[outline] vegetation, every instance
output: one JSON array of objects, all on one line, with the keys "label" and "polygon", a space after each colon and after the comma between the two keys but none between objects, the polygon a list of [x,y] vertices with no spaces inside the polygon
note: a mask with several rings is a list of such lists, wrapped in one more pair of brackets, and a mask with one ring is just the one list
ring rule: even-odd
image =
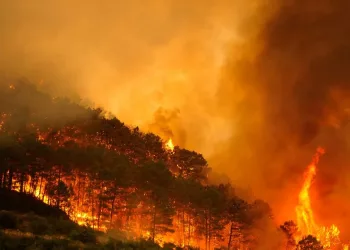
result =
[{"label": "vegetation", "polygon": [[296,249],[299,250],[322,250],[324,249],[320,242],[314,236],[310,235],[309,235],[305,237],[300,241],[299,242]]},{"label": "vegetation", "polygon": [[[285,234],[286,238],[286,244],[285,249],[290,250],[316,250],[331,249],[335,249],[333,248],[324,248],[321,243],[315,236],[309,235],[303,237],[300,241],[296,242],[295,238],[298,234],[298,230],[297,226],[294,221],[287,221],[282,225],[280,227],[281,231]],[[336,246],[332,246],[336,249],[347,249],[345,248],[344,248],[340,245]]]},{"label": "vegetation", "polygon": [[[211,185],[207,179],[210,168],[201,154],[177,147],[172,150],[166,149],[161,138],[151,133],[143,133],[137,128],[130,128],[114,117],[106,118],[107,114],[100,109],[85,108],[66,99],[53,98],[24,81],[9,85],[3,85],[0,91],[0,196],[11,196],[9,203],[0,204],[0,209],[20,212],[25,214],[15,218],[11,212],[0,212],[0,225],[7,230],[18,230],[23,233],[33,233],[31,237],[25,237],[5,231],[1,234],[2,244],[16,245],[13,249],[21,249],[22,243],[35,249],[81,249],[81,245],[97,244],[96,230],[105,231],[110,237],[103,244],[104,249],[160,249],[158,243],[171,250],[175,246],[201,246],[206,249],[217,247],[236,249],[242,246],[251,248],[258,243],[258,231],[252,229],[257,222],[270,219],[272,215],[269,205],[259,199],[250,203],[236,196],[231,185]],[[48,239],[44,235],[66,235],[62,238]],[[52,215],[60,220],[58,224],[52,223]],[[86,227],[70,224],[68,218]],[[27,208],[18,203],[26,199]],[[36,215],[27,212],[33,211]]]},{"label": "vegetation", "polygon": [[64,219],[58,219],[51,217],[42,217],[32,213],[26,214],[20,214],[8,211],[0,211],[0,239],[0,249],[33,249],[37,250],[60,249],[69,249],[73,250],[88,249],[102,249],[106,250],[125,249],[171,249],[168,244],[162,247],[150,241],[145,240],[141,240],[137,242],[116,240],[104,234],[95,231],[90,228],[78,225],[71,221]]},{"label": "vegetation", "polygon": [[240,242],[233,242],[234,235],[246,233],[254,222],[269,214],[254,212],[261,207],[261,202],[247,203],[235,196],[230,185],[210,185],[206,179],[210,170],[205,159],[200,154],[177,147],[172,150],[165,149],[163,140],[151,133],[143,133],[137,128],[130,128],[115,118],[105,118],[106,114],[100,109],[85,108],[73,103],[66,99],[52,98],[24,81],[15,84],[5,85],[1,91],[0,108],[1,119],[0,142],[0,188],[8,191],[13,190],[33,196],[49,205],[66,213],[72,220],[95,229],[105,231],[118,230],[127,239],[145,238],[155,242],[163,243],[170,239],[178,245],[186,246],[204,244],[208,249],[215,245],[228,245],[229,249]]},{"label": "vegetation", "polygon": [[0,213],[0,227],[3,231],[0,235],[0,249],[78,249],[89,246],[97,246],[97,234],[92,229],[78,225],[68,219],[51,217],[45,217],[39,216],[33,213],[28,213],[22,214],[14,212],[1,210]]},{"label": "vegetation", "polygon": [[286,245],[286,249],[295,249],[296,245],[295,238],[295,234],[296,234],[298,230],[297,226],[294,221],[287,221],[282,225],[281,224],[280,228],[285,235],[287,240]]}]

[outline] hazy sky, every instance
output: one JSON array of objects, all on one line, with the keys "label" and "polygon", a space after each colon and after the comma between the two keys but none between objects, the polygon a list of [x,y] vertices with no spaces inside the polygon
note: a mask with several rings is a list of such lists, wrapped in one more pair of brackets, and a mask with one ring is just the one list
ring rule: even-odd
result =
[{"label": "hazy sky", "polygon": [[[208,154],[213,151],[208,143],[215,143],[227,139],[232,132],[232,128],[226,124],[216,106],[215,93],[220,80],[220,68],[224,63],[229,46],[239,38],[238,27],[242,19],[254,13],[255,3],[245,4],[241,0],[229,1],[189,1],[181,0],[113,1],[35,1],[4,1],[1,5],[1,15],[2,49],[1,66],[5,72],[15,72],[37,82],[42,81],[49,85],[56,85],[63,93],[75,91],[82,97],[113,112],[123,121],[149,129],[148,125],[153,124],[151,129],[157,131],[167,138],[160,127],[170,127],[178,144],[192,148]],[[168,124],[154,126],[155,114],[162,115]],[[209,142],[199,144],[199,140]],[[220,136],[216,131],[221,130]]]}]

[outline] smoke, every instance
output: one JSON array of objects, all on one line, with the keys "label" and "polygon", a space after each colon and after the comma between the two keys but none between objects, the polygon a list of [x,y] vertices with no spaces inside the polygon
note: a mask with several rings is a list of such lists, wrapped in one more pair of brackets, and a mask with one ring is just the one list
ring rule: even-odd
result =
[{"label": "smoke", "polygon": [[[138,0],[125,1],[119,0],[89,1],[49,1],[37,0],[26,2],[16,1],[2,1],[0,5],[0,30],[2,38],[0,42],[0,73],[12,76],[25,77],[49,90],[56,95],[70,96],[77,92],[80,97],[112,112],[125,122],[148,130],[153,123],[159,109],[171,111],[180,109],[181,121],[177,124],[185,129],[179,131],[184,135],[177,135],[174,131],[175,143],[207,153],[211,152],[210,142],[221,142],[230,134],[230,130],[215,109],[215,93],[220,77],[220,69],[225,60],[226,47],[234,40],[238,39],[238,23],[246,16],[250,15],[256,7],[254,2],[247,4],[243,0],[199,1],[171,0],[167,1],[155,0],[142,1]],[[224,133],[222,137],[214,136],[219,128]]]},{"label": "smoke", "polygon": [[[321,160],[315,184],[318,212],[341,226],[349,222],[346,218],[347,203],[341,202],[349,191],[350,180],[347,168],[348,160],[350,89],[350,25],[348,18],[350,3],[345,0],[333,0],[307,1],[295,0],[266,2],[262,1],[224,0],[219,1],[149,0],[111,1],[45,1],[41,0],[25,1],[14,0],[0,2],[0,74],[15,76],[23,76],[59,95],[70,96],[74,93],[110,111],[124,122],[158,133],[165,139],[173,136],[175,144],[202,152],[207,157],[212,168],[229,176],[236,185],[248,187],[257,196],[271,203],[277,218],[288,219],[293,213],[302,174],[318,145],[325,147],[327,153]],[[324,202],[332,205],[332,209],[321,209]]]},{"label": "smoke", "polygon": [[[305,167],[311,161],[311,157],[318,145],[325,146],[327,154],[321,158],[315,185],[315,206],[322,215],[319,219],[326,218],[327,222],[339,223],[342,231],[348,222],[343,212],[350,209],[345,194],[349,192],[349,172],[347,168],[349,161],[349,130],[348,121],[349,117],[350,85],[350,24],[347,20],[350,12],[350,1],[306,1],[292,0],[281,2],[275,10],[264,21],[254,36],[243,45],[240,56],[232,54],[225,67],[222,81],[217,94],[220,106],[225,107],[227,120],[235,127],[235,132],[225,150],[212,159],[215,165],[221,165],[225,172],[229,163],[236,181],[253,187],[256,194],[269,200],[274,206],[277,217],[288,213],[283,206],[291,208]],[[240,99],[228,98],[239,93]],[[283,200],[279,199],[283,194]]]}]

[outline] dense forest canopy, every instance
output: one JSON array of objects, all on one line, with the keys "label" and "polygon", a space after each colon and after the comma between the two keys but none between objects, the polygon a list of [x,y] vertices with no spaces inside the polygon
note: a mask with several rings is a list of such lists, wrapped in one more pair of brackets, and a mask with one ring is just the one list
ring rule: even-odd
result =
[{"label": "dense forest canopy", "polygon": [[[107,119],[105,113],[102,109],[87,108],[63,98],[53,98],[24,80],[13,83],[2,83],[0,91],[0,111],[1,115],[0,132],[0,188],[30,194],[50,205],[62,210],[74,221],[98,230],[117,232],[120,237],[127,239],[147,238],[158,243],[172,242],[180,246],[199,246],[206,249],[225,247],[229,249],[251,249],[257,247],[263,239],[264,229],[273,225],[272,212],[268,204],[261,200],[256,200],[250,203],[237,196],[229,184],[212,185],[208,180],[208,174],[211,170],[202,155],[176,146],[169,148],[161,138],[151,133],[144,133],[137,128],[127,126],[114,117]],[[279,230],[286,233],[288,244],[293,244],[289,223]]]}]

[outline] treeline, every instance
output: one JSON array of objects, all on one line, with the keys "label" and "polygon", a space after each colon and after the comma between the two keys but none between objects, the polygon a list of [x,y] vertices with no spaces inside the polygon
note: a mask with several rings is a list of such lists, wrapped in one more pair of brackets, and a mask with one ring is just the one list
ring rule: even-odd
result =
[{"label": "treeline", "polygon": [[101,109],[84,108],[65,99],[53,98],[37,90],[34,86],[22,81],[15,84],[3,84],[0,94],[1,129],[0,134],[0,188],[28,193],[49,204],[64,210],[74,221],[102,230],[116,230],[126,238],[147,238],[161,243],[170,241],[182,246],[202,246],[206,249],[223,246],[233,249],[244,246],[251,249],[259,240],[259,233],[252,229],[257,222],[271,219],[271,208],[264,202],[259,200],[249,203],[236,196],[230,185],[210,185],[206,179],[210,170],[203,156],[197,153],[176,147],[172,150],[166,150],[162,139],[151,133],[143,133],[137,128],[130,128],[115,118],[107,119]]}]

